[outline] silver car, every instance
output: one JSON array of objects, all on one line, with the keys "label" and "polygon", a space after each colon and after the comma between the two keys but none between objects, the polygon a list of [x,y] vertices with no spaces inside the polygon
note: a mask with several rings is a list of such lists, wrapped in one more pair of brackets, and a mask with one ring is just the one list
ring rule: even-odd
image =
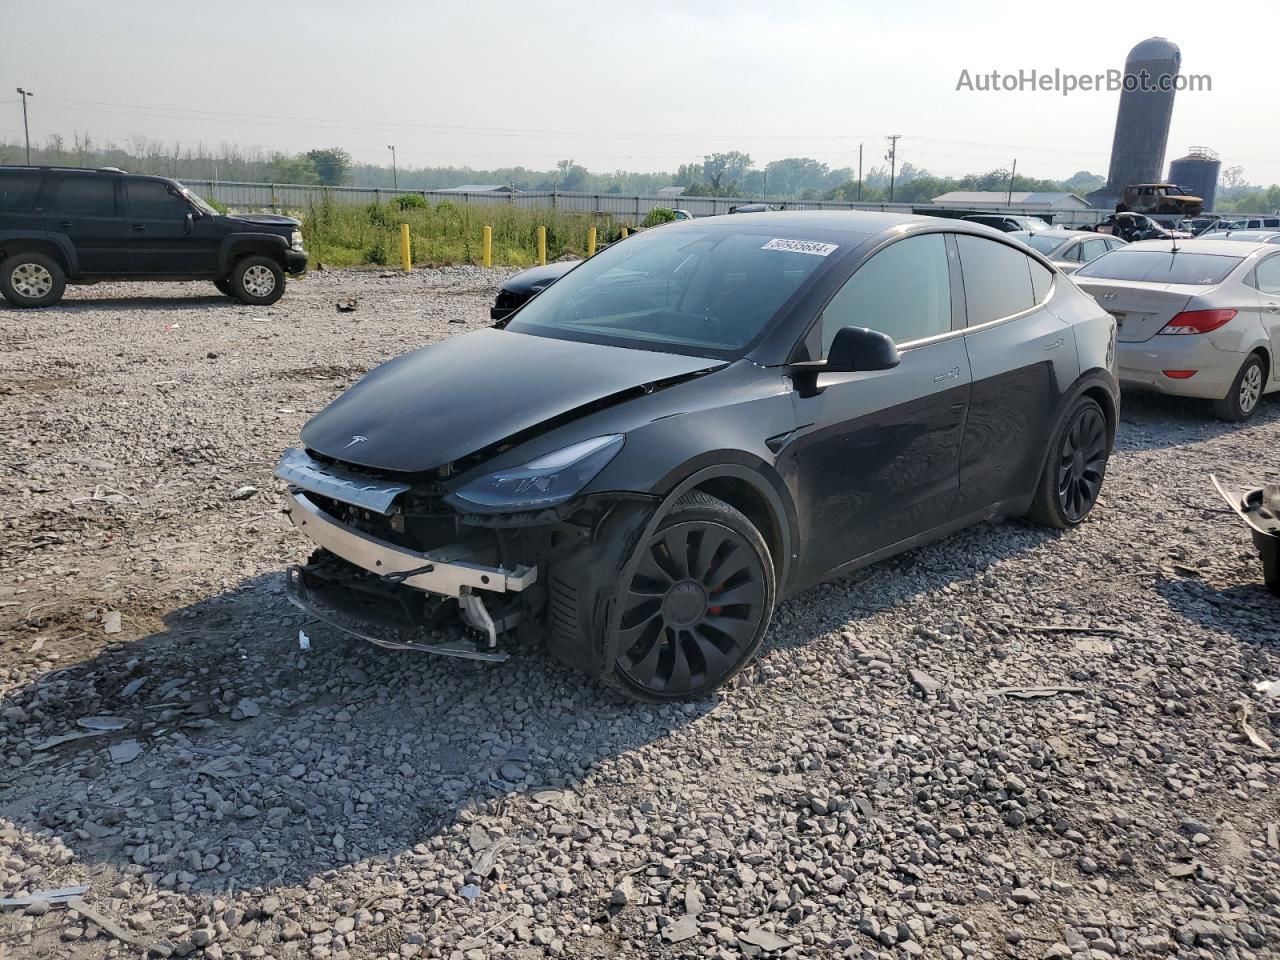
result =
[{"label": "silver car", "polygon": [[1264,230],[1247,230],[1214,235],[1215,239],[1261,243],[1280,244],[1280,232]]},{"label": "silver car", "polygon": [[1034,231],[1015,231],[1008,234],[1042,254],[1064,273],[1073,273],[1085,264],[1116,248],[1126,245],[1125,241],[1117,237],[1102,235],[1089,231],[1057,229]]},{"label": "silver car", "polygon": [[1129,244],[1080,268],[1072,279],[1118,320],[1118,360],[1122,385],[1143,387],[1165,393],[1213,400],[1216,416],[1227,421],[1242,421],[1253,415],[1263,394],[1280,390],[1280,249],[1275,244],[1199,238],[1179,241],[1155,240]]}]

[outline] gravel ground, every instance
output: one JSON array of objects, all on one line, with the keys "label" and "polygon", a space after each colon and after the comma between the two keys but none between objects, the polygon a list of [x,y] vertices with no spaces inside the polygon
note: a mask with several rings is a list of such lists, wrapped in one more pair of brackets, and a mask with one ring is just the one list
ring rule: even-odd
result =
[{"label": "gravel ground", "polygon": [[[1207,481],[1210,470],[1239,485],[1280,477],[1280,399],[1242,428],[1213,422],[1203,405],[1130,395],[1103,500],[1087,525],[1064,536],[1012,522],[984,525],[803,595],[780,608],[763,657],[716,700],[664,708],[626,704],[526,648],[498,666],[379,651],[306,620],[284,601],[281,570],[309,552],[279,514],[282,491],[270,469],[307,417],[382,359],[485,323],[498,274],[457,268],[398,276],[340,271],[309,276],[270,309],[243,307],[198,284],[74,287],[60,308],[0,314],[0,898],[87,883],[82,901],[0,911],[0,957],[291,957],[1017,957],[1274,957],[1280,954],[1280,697],[1267,700],[1254,684],[1280,677],[1280,603],[1262,590],[1258,560],[1241,523],[1225,511]],[[97,733],[78,723],[95,715],[129,721],[123,729]],[[333,302],[352,295],[358,311],[338,314]]]}]

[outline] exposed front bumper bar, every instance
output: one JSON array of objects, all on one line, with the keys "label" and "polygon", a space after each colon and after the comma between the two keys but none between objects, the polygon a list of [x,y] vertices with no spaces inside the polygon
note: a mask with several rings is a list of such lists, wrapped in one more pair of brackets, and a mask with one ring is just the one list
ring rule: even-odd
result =
[{"label": "exposed front bumper bar", "polygon": [[363,569],[382,576],[395,575],[396,582],[437,595],[460,598],[475,589],[499,593],[524,591],[537,580],[537,567],[519,567],[513,570],[476,562],[464,546],[452,545],[421,553],[397,546],[341,524],[324,512],[301,491],[292,488],[288,494],[286,512],[294,526],[315,543],[337,556]]}]

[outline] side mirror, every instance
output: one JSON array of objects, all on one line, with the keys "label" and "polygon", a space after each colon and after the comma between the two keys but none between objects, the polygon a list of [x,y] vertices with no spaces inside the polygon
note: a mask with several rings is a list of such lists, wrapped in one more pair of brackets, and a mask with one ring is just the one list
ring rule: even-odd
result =
[{"label": "side mirror", "polygon": [[837,332],[828,352],[827,359],[822,369],[828,372],[851,372],[884,370],[896,367],[900,362],[900,356],[894,340],[886,334],[866,328],[849,326],[842,328]]}]

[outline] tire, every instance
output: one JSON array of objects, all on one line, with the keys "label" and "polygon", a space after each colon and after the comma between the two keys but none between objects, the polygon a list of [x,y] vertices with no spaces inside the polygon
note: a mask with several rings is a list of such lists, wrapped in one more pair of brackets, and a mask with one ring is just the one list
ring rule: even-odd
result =
[{"label": "tire", "polygon": [[769,625],[776,596],[775,572],[768,545],[759,531],[741,512],[712,496],[695,492],[680,499],[660,522],[653,535],[637,548],[641,559],[629,584],[619,586],[615,599],[621,608],[618,631],[608,638],[618,655],[608,683],[630,699],[646,702],[667,702],[701,698],[727,683],[743,669],[757,653]]},{"label": "tire", "polygon": [[266,256],[255,255],[245,257],[236,262],[230,276],[230,284],[234,295],[244,303],[249,305],[264,306],[275,303],[283,294],[285,286],[284,273],[278,262]]},{"label": "tire", "polygon": [[1105,414],[1096,400],[1085,396],[1077,399],[1054,436],[1032,506],[1025,517],[1032,522],[1055,529],[1066,529],[1082,523],[1095,504],[1103,483],[1109,452],[1109,440]]},{"label": "tire", "polygon": [[1265,388],[1266,378],[1266,365],[1262,357],[1257,353],[1253,353],[1246,359],[1233,381],[1226,396],[1222,399],[1214,401],[1213,407],[1215,415],[1218,419],[1228,422],[1241,422],[1247,420],[1255,413]]},{"label": "tire", "polygon": [[44,254],[31,252],[13,254],[0,263],[0,292],[14,307],[29,308],[49,306],[60,301],[65,290],[65,271],[55,259]]},{"label": "tire", "polygon": [[219,292],[229,297],[238,297],[232,283],[230,277],[220,277],[213,281],[215,286]]}]

